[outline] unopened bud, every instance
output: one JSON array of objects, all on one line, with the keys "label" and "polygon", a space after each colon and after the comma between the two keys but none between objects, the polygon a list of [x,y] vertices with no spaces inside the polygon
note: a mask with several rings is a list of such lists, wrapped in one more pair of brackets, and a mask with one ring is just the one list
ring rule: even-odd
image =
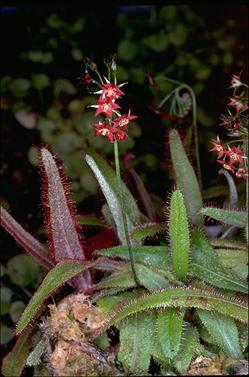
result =
[{"label": "unopened bud", "polygon": [[89,67],[92,71],[96,71],[97,70],[97,66],[90,58],[86,57],[85,56],[84,61],[87,67]]}]

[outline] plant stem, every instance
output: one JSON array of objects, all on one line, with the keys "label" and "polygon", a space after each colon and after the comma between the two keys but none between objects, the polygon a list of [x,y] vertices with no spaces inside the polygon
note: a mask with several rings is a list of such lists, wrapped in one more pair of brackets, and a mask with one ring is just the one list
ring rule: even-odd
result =
[{"label": "plant stem", "polygon": [[197,173],[200,189],[202,189],[201,167],[200,163],[199,146],[198,136],[197,119],[197,108],[196,97],[194,92],[190,86],[184,83],[180,82],[176,80],[170,79],[166,77],[159,77],[154,79],[157,81],[158,80],[164,80],[172,83],[178,85],[178,87],[176,88],[162,100],[158,106],[158,108],[162,107],[163,105],[168,99],[175,91],[178,91],[185,88],[190,93],[192,101],[192,112],[193,128],[194,134],[195,154],[197,166]]},{"label": "plant stem", "polygon": [[127,245],[130,259],[132,272],[133,274],[134,280],[137,286],[139,285],[139,281],[136,273],[133,254],[129,235],[128,228],[127,220],[124,208],[123,196],[123,192],[121,178],[120,169],[119,158],[118,143],[116,140],[114,143],[114,150],[115,164],[117,180],[118,180],[119,197],[121,209],[122,218],[124,227],[124,231]]}]

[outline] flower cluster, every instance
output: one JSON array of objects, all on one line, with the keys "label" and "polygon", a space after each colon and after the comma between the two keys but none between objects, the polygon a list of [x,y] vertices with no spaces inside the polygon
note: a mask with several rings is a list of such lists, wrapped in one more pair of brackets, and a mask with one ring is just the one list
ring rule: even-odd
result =
[{"label": "flower cluster", "polygon": [[[127,83],[123,83],[118,85],[116,83],[116,76],[114,75],[114,83],[110,82],[110,80],[105,77],[101,77],[97,70],[96,65],[94,65],[94,71],[96,71],[99,78],[100,82],[96,80],[91,79],[91,82],[99,86],[100,90],[93,92],[95,94],[99,95],[96,105],[91,105],[90,107],[96,108],[95,116],[101,116],[102,120],[97,123],[94,123],[93,126],[95,130],[94,137],[103,136],[107,138],[110,142],[121,141],[126,139],[128,130],[128,124],[133,120],[138,117],[129,113],[122,115],[119,111],[121,108],[121,106],[115,102],[122,96],[124,96],[124,92],[120,88]],[[110,74],[110,68],[115,71],[116,65],[111,62],[108,61],[108,70]],[[90,77],[87,76],[88,81],[89,83]]]},{"label": "flower cluster", "polygon": [[[234,89],[233,95],[230,99],[228,106],[234,109],[233,112],[228,109],[228,115],[222,115],[220,125],[226,127],[229,136],[233,138],[233,140],[226,143],[221,142],[218,136],[216,140],[212,140],[213,147],[210,151],[217,152],[217,162],[221,164],[226,169],[235,174],[239,178],[248,178],[248,172],[248,114],[246,114],[248,107],[248,86],[241,82],[240,76],[233,75],[231,79],[231,85],[230,87]],[[237,144],[235,145],[230,147],[230,144]]]}]

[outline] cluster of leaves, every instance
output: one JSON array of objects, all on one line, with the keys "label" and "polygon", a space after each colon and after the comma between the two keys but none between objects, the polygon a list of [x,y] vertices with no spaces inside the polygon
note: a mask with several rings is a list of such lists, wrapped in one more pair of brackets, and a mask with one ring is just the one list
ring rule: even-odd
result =
[{"label": "cluster of leaves", "polygon": [[[194,356],[201,355],[210,358],[222,352],[226,358],[241,360],[246,357],[246,347],[245,340],[247,317],[246,293],[247,287],[244,267],[247,262],[246,245],[241,241],[208,239],[205,234],[204,215],[210,216],[234,227],[246,227],[246,213],[212,208],[203,208],[202,197],[194,171],[188,159],[177,130],[172,130],[169,135],[171,157],[177,186],[165,208],[166,216],[163,222],[152,222],[147,214],[141,213],[134,198],[123,182],[124,208],[127,218],[139,287],[135,282],[129,258],[129,253],[126,244],[116,175],[106,161],[94,151],[89,150],[84,158],[92,170],[106,199],[102,212],[106,223],[116,234],[121,245],[94,251],[97,257],[86,260],[85,249],[80,240],[80,232],[66,182],[54,157],[46,148],[41,148],[41,158],[44,181],[43,194],[46,211],[46,222],[50,244],[50,258],[43,246],[27,232],[3,209],[1,221],[3,226],[29,254],[45,267],[50,270],[23,312],[17,324],[16,333],[19,337],[13,350],[6,357],[3,364],[3,376],[20,375],[30,351],[30,344],[32,333],[38,330],[34,321],[46,307],[43,302],[63,284],[68,281],[76,290],[85,292],[96,305],[106,313],[106,319],[102,326],[90,334],[90,341],[97,342],[112,325],[119,330],[119,350],[116,355],[118,361],[122,363],[123,374],[148,373],[152,359],[160,365],[161,373],[186,373]],[[42,347],[38,354],[37,365],[46,348]],[[95,270],[102,271],[103,276],[96,280]],[[18,358],[18,362],[13,364],[13,357]],[[105,351],[107,346],[105,341],[102,345]]]}]

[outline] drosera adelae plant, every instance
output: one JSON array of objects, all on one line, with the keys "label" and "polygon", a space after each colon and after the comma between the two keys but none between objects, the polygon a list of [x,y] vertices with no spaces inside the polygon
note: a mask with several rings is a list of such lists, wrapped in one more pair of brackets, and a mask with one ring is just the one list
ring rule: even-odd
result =
[{"label": "drosera adelae plant", "polygon": [[[87,241],[82,244],[82,232],[78,227],[75,209],[69,195],[69,187],[62,173],[62,167],[47,147],[40,149],[43,162],[43,197],[50,244],[49,251],[18,224],[6,211],[2,210],[2,225],[37,261],[50,270],[25,309],[16,326],[17,341],[14,349],[5,358],[2,371],[4,376],[13,375],[13,359],[19,356],[14,373],[20,376],[25,365],[33,366],[38,374],[43,365],[52,376],[67,375],[108,375],[147,374],[153,359],[159,366],[159,373],[183,374],[187,372],[193,359],[199,355],[211,358],[221,351],[226,358],[241,359],[246,358],[246,345],[244,340],[247,320],[247,309],[246,294],[248,290],[244,273],[235,266],[247,264],[245,243],[231,240],[207,239],[201,191],[193,168],[188,158],[177,130],[170,130],[170,151],[176,186],[171,195],[167,211],[168,220],[160,223],[153,221],[153,211],[145,205],[146,215],[141,213],[133,196],[121,179],[118,155],[118,143],[127,137],[127,126],[132,119],[129,113],[123,116],[117,103],[122,86],[117,85],[115,60],[111,58],[106,61],[108,72],[106,80],[98,71],[96,64],[88,60],[82,80],[88,87],[92,84],[98,87],[100,96],[96,106],[96,116],[101,115],[101,121],[94,126],[96,136],[104,137],[114,144],[115,171],[98,152],[89,149],[86,153],[86,160],[97,180],[106,199],[105,210],[108,225],[116,233],[120,245],[94,251],[92,260],[86,260]],[[49,305],[49,315],[46,311],[45,300],[56,292],[58,288],[68,282],[76,289],[74,293],[66,297],[59,303]],[[110,330],[119,332],[119,342],[114,347],[110,345]],[[102,276],[99,281],[92,280],[93,270],[101,270]],[[45,315],[38,321],[38,317],[42,310]],[[225,258],[231,252],[229,264]]]}]

